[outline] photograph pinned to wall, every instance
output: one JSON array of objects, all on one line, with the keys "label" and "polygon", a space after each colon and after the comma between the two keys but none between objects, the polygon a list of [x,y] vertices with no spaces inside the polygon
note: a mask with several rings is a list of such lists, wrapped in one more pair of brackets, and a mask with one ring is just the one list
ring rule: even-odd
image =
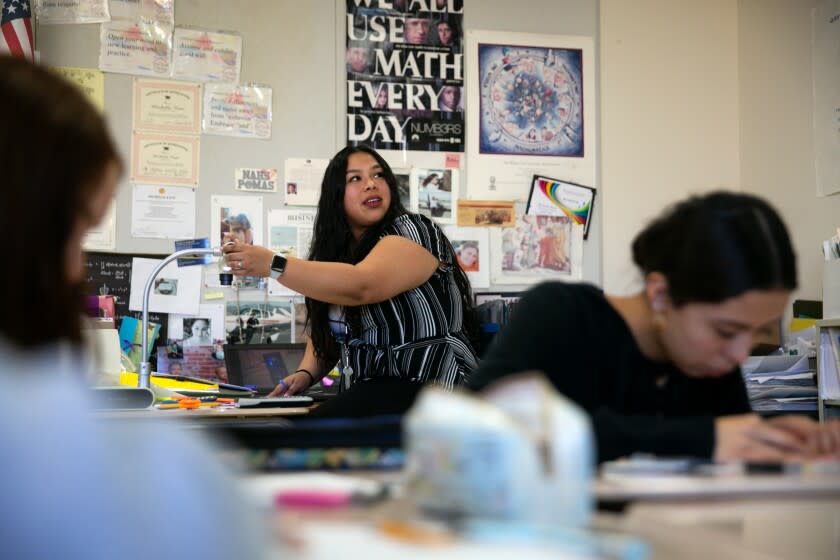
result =
[{"label": "photograph pinned to wall", "polygon": [[211,321],[208,317],[196,317],[186,318],[182,320],[183,342],[183,346],[211,346],[213,342],[212,337],[210,333],[211,329]]},{"label": "photograph pinned to wall", "polygon": [[489,232],[488,228],[470,227],[461,227],[450,225],[443,228],[454,249],[457,263],[467,275],[473,288],[488,288],[490,284],[490,255]]},{"label": "photograph pinned to wall", "polygon": [[265,291],[248,290],[242,291],[236,300],[228,300],[226,304],[225,319],[226,340],[228,344],[245,344],[286,343],[292,341],[293,319],[293,312],[291,298],[268,298]]},{"label": "photograph pinned to wall", "polygon": [[132,237],[141,238],[175,239],[192,238],[195,234],[195,218],[196,214],[195,193],[195,188],[155,185],[133,184],[133,190],[131,232]]},{"label": "photograph pinned to wall", "polygon": [[277,192],[278,169],[274,168],[235,168],[234,186],[236,190],[248,192]]},{"label": "photograph pinned to wall", "polygon": [[201,303],[197,315],[170,314],[168,321],[168,337],[173,340],[179,340],[184,345],[210,345],[220,341],[224,341],[226,336],[225,325],[225,307],[223,303],[213,304]]},{"label": "photograph pinned to wall", "polygon": [[[153,282],[149,300],[149,309],[156,312],[194,315],[198,314],[202,276],[202,267],[178,267],[174,261],[167,264],[158,274]],[[131,286],[129,302],[129,309],[133,311],[141,311],[143,303],[143,294],[146,283],[152,272],[163,261],[155,259],[134,258],[131,267]]]},{"label": "photograph pinned to wall", "polygon": [[36,16],[40,24],[76,24],[108,22],[111,18],[108,4],[108,0],[34,0]]},{"label": "photograph pinned to wall", "polygon": [[184,362],[183,349],[173,341],[167,341],[167,344],[159,344],[157,348],[157,361],[156,372],[171,375],[188,375]]},{"label": "photograph pinned to wall", "polygon": [[211,199],[211,241],[220,245],[231,239],[250,245],[263,245],[263,197],[232,195],[213,195]]},{"label": "photograph pinned to wall", "polygon": [[391,168],[397,181],[397,189],[400,201],[405,209],[414,212],[418,211],[411,206],[412,202],[411,197],[410,178],[411,172],[411,168]]},{"label": "photograph pinned to wall", "polygon": [[[449,224],[454,223],[456,201],[457,197],[458,169],[431,169],[415,167],[411,169],[410,179],[411,207],[421,214],[433,219],[440,223]],[[453,193],[453,184],[456,189]]]},{"label": "photograph pinned to wall", "polygon": [[320,197],[321,185],[329,160],[325,159],[289,158],[284,161],[286,196],[285,201],[286,205],[305,206],[317,206]]},{"label": "photograph pinned to wall", "polygon": [[[278,209],[268,211],[268,246],[273,252],[303,259],[308,258],[313,234],[315,211],[302,209],[298,210]],[[298,293],[273,280],[268,280],[269,295],[276,296],[291,296]]]},{"label": "photograph pinned to wall", "polygon": [[239,84],[242,49],[242,38],[239,34],[223,33],[178,27],[174,31],[172,58],[172,79],[205,82],[220,82],[228,84]]},{"label": "photograph pinned to wall", "polygon": [[456,225],[464,227],[514,227],[516,219],[515,206],[513,202],[488,200],[484,201],[478,200],[462,200],[458,203]]},{"label": "photograph pinned to wall", "polygon": [[211,84],[204,85],[204,99],[202,125],[202,131],[207,134],[247,138],[270,139],[272,122],[272,91],[270,87],[255,85],[243,85]]},{"label": "photograph pinned to wall", "polygon": [[547,176],[561,176],[580,184],[594,184],[596,167],[595,78],[596,61],[593,38],[587,37],[532,34],[473,30],[467,32],[467,52],[478,53],[466,68],[469,118],[478,125],[467,129],[467,166],[471,171],[467,179],[467,195],[474,199],[490,199],[527,200],[531,177],[536,173]]},{"label": "photograph pinned to wall", "polygon": [[108,0],[110,10],[111,20],[120,20],[141,21],[150,20],[161,24],[170,26],[174,25],[174,0]]},{"label": "photograph pinned to wall", "polygon": [[528,200],[526,214],[537,215],[566,215],[571,218],[573,222],[584,227],[584,240],[587,239],[590,227],[596,189],[561,180],[535,175],[532,181],[531,193]]},{"label": "photograph pinned to wall", "polygon": [[[223,245],[226,241],[233,240],[250,245],[263,245],[264,224],[263,219],[263,197],[237,195],[221,196],[211,196],[211,242]],[[265,286],[265,279],[258,277],[242,277],[234,276],[234,282],[241,288],[261,288]],[[220,287],[218,271],[209,267],[205,277],[205,284],[209,287]]]},{"label": "photograph pinned to wall", "polygon": [[182,345],[180,340],[170,339],[164,344],[159,344],[156,352],[157,364],[156,371],[172,375],[180,375],[205,379],[218,382],[227,382],[227,374],[222,353],[217,354],[216,349],[221,350],[221,345]]},{"label": "photograph pinned to wall", "polygon": [[491,232],[491,252],[498,257],[491,260],[491,283],[496,284],[531,284],[546,280],[577,279],[582,278],[582,253],[583,227],[574,223],[568,216],[546,216],[522,215],[517,218],[516,226],[512,228],[494,228]]},{"label": "photograph pinned to wall", "polygon": [[171,71],[172,27],[152,22],[112,21],[100,24],[100,44],[99,69],[108,72],[121,73],[169,78]]}]

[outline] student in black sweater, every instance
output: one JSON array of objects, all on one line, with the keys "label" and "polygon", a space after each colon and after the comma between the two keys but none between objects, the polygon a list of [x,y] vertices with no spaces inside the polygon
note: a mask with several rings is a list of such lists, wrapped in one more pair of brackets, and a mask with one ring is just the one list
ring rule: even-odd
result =
[{"label": "student in black sweater", "polygon": [[633,259],[644,275],[644,289],[631,297],[608,296],[592,285],[551,282],[539,285],[525,295],[514,310],[511,322],[497,337],[477,371],[467,383],[478,391],[504,375],[529,370],[544,371],[557,390],[580,405],[592,416],[600,462],[639,452],[668,456],[685,455],[725,460],[779,460],[840,456],[840,421],[821,425],[803,416],[785,416],[766,421],[751,412],[739,365],[748,357],[757,334],[777,324],[796,284],[795,258],[786,228],[777,213],[764,201],[751,195],[718,192],[680,202],[642,231],[632,243]]}]

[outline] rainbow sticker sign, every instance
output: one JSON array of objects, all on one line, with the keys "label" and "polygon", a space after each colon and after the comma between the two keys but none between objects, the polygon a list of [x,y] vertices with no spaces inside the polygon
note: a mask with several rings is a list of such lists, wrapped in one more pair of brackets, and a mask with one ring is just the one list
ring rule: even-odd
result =
[{"label": "rainbow sticker sign", "polygon": [[588,237],[596,189],[569,182],[542,176],[534,175],[528,202],[526,213],[532,215],[569,216],[573,223],[584,226],[584,240]]}]

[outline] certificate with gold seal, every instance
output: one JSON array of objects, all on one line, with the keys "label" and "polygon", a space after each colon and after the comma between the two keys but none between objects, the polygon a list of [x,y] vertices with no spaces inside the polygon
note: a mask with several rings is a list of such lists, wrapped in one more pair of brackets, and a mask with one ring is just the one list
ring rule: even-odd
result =
[{"label": "certificate with gold seal", "polygon": [[134,82],[133,129],[179,133],[200,134],[200,120],[201,84],[136,78]]},{"label": "certificate with gold seal", "polygon": [[164,135],[140,132],[135,132],[132,139],[131,168],[131,182],[183,186],[198,186],[199,152],[199,136],[184,136]]}]

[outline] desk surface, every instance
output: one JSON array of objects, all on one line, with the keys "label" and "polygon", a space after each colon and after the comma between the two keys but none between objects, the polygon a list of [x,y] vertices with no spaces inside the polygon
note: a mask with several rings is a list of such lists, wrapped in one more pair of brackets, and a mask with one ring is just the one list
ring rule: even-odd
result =
[{"label": "desk surface", "polygon": [[595,484],[595,494],[601,502],[659,501],[670,500],[740,499],[759,498],[813,497],[817,498],[830,497],[840,499],[840,473],[806,473],[804,474],[772,474],[768,475],[746,474],[713,476],[663,475],[652,476],[632,475],[608,475],[599,477]]},{"label": "desk surface", "polygon": [[[621,515],[599,512],[592,520],[592,529],[639,537],[650,547],[650,559],[708,560],[762,560],[794,558],[819,558],[840,559],[840,494],[832,498],[759,499],[738,497],[701,502],[636,502]],[[320,473],[300,474],[268,474],[248,475],[243,482],[248,494],[265,508],[271,507],[276,492],[291,488],[317,488],[334,490],[363,489],[375,478],[396,486],[398,498],[366,507],[356,506],[343,508],[275,510],[277,524],[297,543],[296,552],[298,558],[331,558],[345,555],[348,550],[364,550],[368,560],[391,558],[504,558],[517,557],[562,559],[591,557],[579,550],[569,550],[523,538],[510,540],[505,534],[482,542],[471,541],[450,533],[449,538],[424,540],[421,521],[417,535],[409,532],[396,539],[381,530],[383,519],[412,519],[412,508],[399,474],[390,471],[380,479],[379,474],[367,472],[342,475]],[[300,485],[309,476],[312,486]]]},{"label": "desk surface", "polygon": [[670,503],[639,502],[631,506],[621,520],[622,529],[640,536],[647,541],[655,552],[653,558],[679,558],[683,560],[716,560],[821,559],[840,560],[840,499],[803,499],[785,499],[719,500],[710,502]]},{"label": "desk surface", "polygon": [[250,408],[208,407],[202,407],[195,409],[158,409],[154,408],[138,410],[102,410],[94,413],[96,417],[111,419],[159,418],[190,419],[212,419],[259,418],[297,416],[309,414],[309,408],[303,407]]}]

